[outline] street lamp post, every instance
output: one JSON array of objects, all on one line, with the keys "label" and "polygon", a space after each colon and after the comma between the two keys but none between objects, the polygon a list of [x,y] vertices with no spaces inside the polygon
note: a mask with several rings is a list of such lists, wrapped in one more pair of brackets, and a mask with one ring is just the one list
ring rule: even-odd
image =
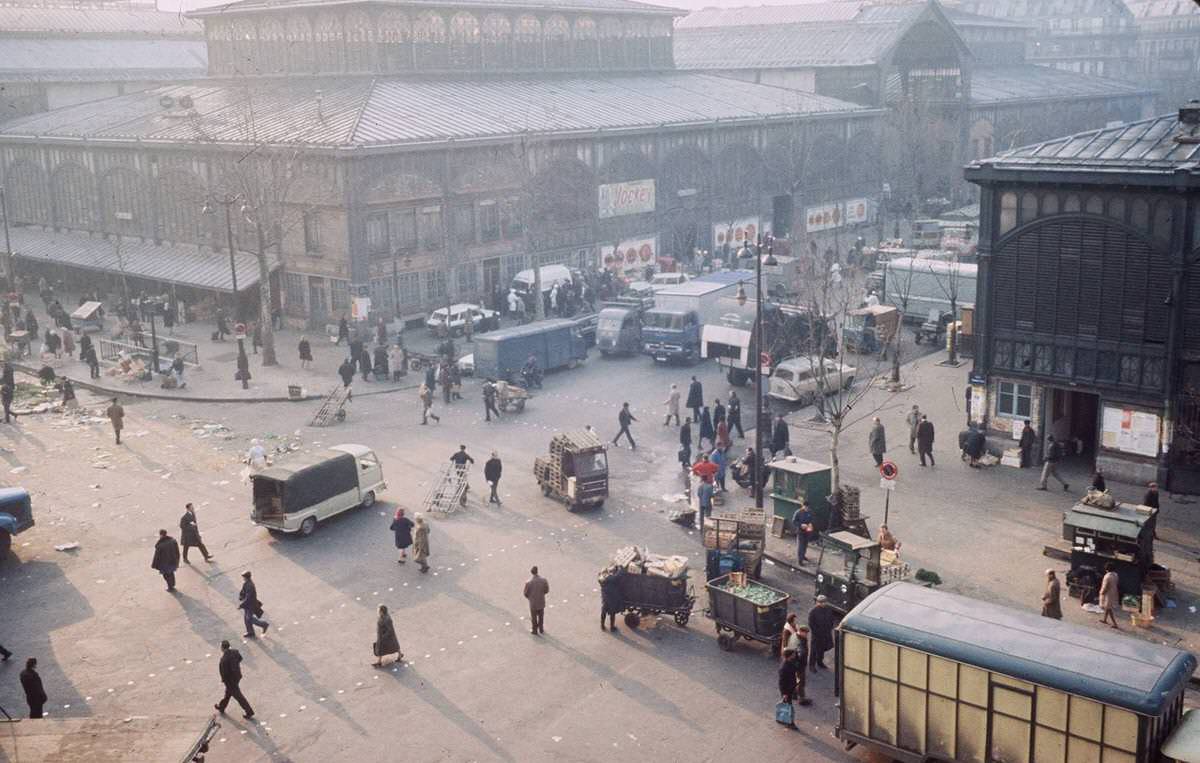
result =
[{"label": "street lamp post", "polygon": [[161,304],[156,297],[150,304],[148,312],[150,317],[150,321],[152,345],[151,351],[152,377],[160,372],[160,359],[157,341],[155,317],[161,308]]},{"label": "street lamp post", "polygon": [[214,212],[213,204],[218,204],[224,206],[228,249],[229,253],[234,319],[236,323],[242,321],[237,281],[234,239],[232,225],[232,205],[242,200],[238,194],[221,197],[212,197],[205,204],[203,211],[210,214]]},{"label": "street lamp post", "polygon": [[2,213],[6,263],[5,264],[10,287],[10,291],[17,291],[15,275],[15,264],[11,246],[10,237],[9,220],[5,190],[4,186],[0,185],[0,215]]},{"label": "street lamp post", "polygon": [[[754,376],[755,450],[756,456],[753,463],[754,497],[756,509],[762,509],[764,505],[762,471],[765,467],[764,446],[762,371],[763,362],[763,308],[762,265],[773,266],[778,264],[773,255],[773,247],[769,241],[766,246],[767,256],[764,264],[762,237],[760,236],[754,245],[755,269],[755,319],[751,345],[754,353]],[[740,304],[744,305],[747,298],[744,288],[739,286],[737,297]],[[747,243],[743,248],[748,252],[751,244]]]}]

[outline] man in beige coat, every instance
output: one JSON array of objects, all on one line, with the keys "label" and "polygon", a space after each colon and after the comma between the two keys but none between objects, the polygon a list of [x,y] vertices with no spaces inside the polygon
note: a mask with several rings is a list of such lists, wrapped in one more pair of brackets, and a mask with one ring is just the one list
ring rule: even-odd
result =
[{"label": "man in beige coat", "polygon": [[1061,591],[1060,584],[1053,569],[1047,569],[1046,573],[1047,583],[1042,599],[1042,616],[1061,620],[1063,616],[1061,604]]},{"label": "man in beige coat", "polygon": [[531,631],[533,635],[544,634],[544,612],[546,605],[546,597],[549,592],[549,586],[547,580],[539,576],[537,566],[533,566],[530,571],[532,576],[526,583],[524,587],[524,596],[528,600],[531,614]]},{"label": "man in beige coat", "polygon": [[1119,629],[1114,611],[1120,608],[1119,580],[1114,563],[1108,562],[1105,567],[1105,573],[1101,581],[1099,592],[1099,604],[1104,610],[1101,623],[1110,623],[1112,628]]}]

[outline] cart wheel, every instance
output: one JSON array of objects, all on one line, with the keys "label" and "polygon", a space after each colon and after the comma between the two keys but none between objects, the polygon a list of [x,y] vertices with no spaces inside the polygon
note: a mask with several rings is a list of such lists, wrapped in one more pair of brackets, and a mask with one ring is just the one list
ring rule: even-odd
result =
[{"label": "cart wheel", "polygon": [[624,621],[627,627],[631,629],[635,629],[639,626],[641,619],[641,615],[635,612],[629,612],[624,617]]},{"label": "cart wheel", "polygon": [[690,612],[685,611],[675,612],[674,619],[676,624],[681,627],[685,627],[690,619]]},{"label": "cart wheel", "polygon": [[344,409],[340,409],[336,412],[335,417],[336,421],[340,422],[344,422],[346,418],[346,413]]},{"label": "cart wheel", "polygon": [[718,636],[718,644],[721,649],[725,651],[732,651],[735,641],[735,637],[727,634],[722,634]]},{"label": "cart wheel", "polygon": [[525,407],[525,399],[520,399],[515,402],[515,410],[518,412],[522,412]]}]

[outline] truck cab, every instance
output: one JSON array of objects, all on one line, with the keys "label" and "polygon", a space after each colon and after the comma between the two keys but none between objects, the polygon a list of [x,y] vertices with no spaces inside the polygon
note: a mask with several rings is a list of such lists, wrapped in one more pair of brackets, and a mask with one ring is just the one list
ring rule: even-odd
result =
[{"label": "truck cab", "polygon": [[551,439],[548,456],[535,458],[534,475],[545,496],[552,497],[564,503],[572,510],[583,508],[600,508],[608,496],[609,488],[606,446],[591,429],[558,433]]},{"label": "truck cab", "polygon": [[632,305],[619,305],[613,304],[600,309],[596,331],[596,343],[603,356],[618,354],[633,354],[641,351],[642,339],[642,312],[640,308]]},{"label": "truck cab", "polygon": [[12,537],[33,527],[35,523],[32,514],[31,500],[28,491],[23,488],[0,488],[0,556],[6,554],[11,547]]},{"label": "truck cab", "polygon": [[656,308],[645,313],[642,332],[644,352],[660,362],[679,361],[691,361],[700,357],[700,324],[698,314],[694,311],[675,310],[667,308]]}]

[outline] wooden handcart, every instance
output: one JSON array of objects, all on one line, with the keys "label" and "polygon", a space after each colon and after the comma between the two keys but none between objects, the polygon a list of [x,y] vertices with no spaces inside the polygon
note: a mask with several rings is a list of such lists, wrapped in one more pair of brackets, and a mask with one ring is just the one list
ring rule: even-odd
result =
[{"label": "wooden handcart", "polygon": [[310,426],[319,427],[327,426],[334,422],[343,422],[347,416],[343,406],[350,400],[351,389],[339,383],[331,391],[321,404],[313,418],[310,422]]},{"label": "wooden handcart", "polygon": [[515,411],[520,413],[524,410],[526,403],[532,396],[525,388],[502,380],[495,383],[498,409],[503,412]]}]

